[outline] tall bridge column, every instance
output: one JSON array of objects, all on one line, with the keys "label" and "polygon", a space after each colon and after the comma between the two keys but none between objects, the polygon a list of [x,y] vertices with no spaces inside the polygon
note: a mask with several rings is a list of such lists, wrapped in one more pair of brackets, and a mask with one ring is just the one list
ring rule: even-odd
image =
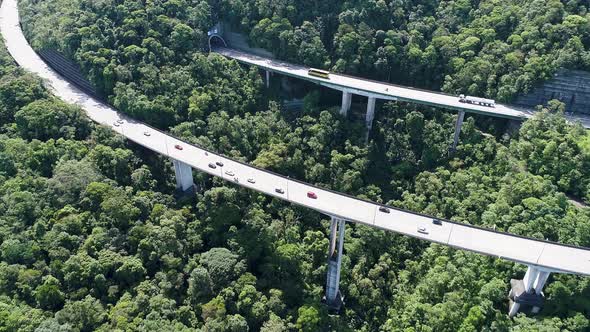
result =
[{"label": "tall bridge column", "polygon": [[193,179],[192,170],[191,166],[178,160],[172,159],[174,166],[176,181],[176,189],[184,192],[193,188],[194,184]]},{"label": "tall bridge column", "polygon": [[269,88],[270,84],[270,71],[266,70],[265,71],[265,75],[266,79],[265,84],[266,82],[266,87]]},{"label": "tall bridge column", "polygon": [[513,279],[510,281],[511,285],[511,289],[509,295],[510,302],[509,315],[510,317],[514,317],[521,308],[521,304],[531,308],[531,313],[538,313],[540,310],[544,302],[544,295],[542,290],[549,276],[550,272],[533,266],[529,266],[522,280]]},{"label": "tall bridge column", "polygon": [[332,310],[338,312],[343,304],[343,297],[340,292],[339,287],[340,276],[343,247],[345,228],[345,220],[333,217],[331,218],[329,252],[328,255],[328,265],[326,289],[325,302]]},{"label": "tall bridge column", "polygon": [[349,110],[350,110],[352,98],[352,94],[351,92],[343,91],[342,94],[342,102],[340,111],[340,115],[346,116]]},{"label": "tall bridge column", "polygon": [[454,137],[453,143],[451,148],[451,152],[455,152],[458,143],[459,137],[465,114],[465,112],[463,111],[459,111],[457,121],[456,121]]},{"label": "tall bridge column", "polygon": [[376,98],[371,96],[369,98],[368,96],[367,110],[365,122],[366,122],[366,134],[365,141],[368,142],[368,137],[371,130],[375,114],[375,104]]}]

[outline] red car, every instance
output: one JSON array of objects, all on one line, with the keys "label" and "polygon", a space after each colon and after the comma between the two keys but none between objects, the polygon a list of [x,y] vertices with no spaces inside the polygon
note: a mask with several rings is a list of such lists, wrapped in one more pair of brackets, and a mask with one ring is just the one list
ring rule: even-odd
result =
[{"label": "red car", "polygon": [[183,147],[180,145],[176,144],[175,147],[175,148],[179,150],[183,150]]},{"label": "red car", "polygon": [[314,199],[317,199],[317,194],[314,194],[316,193],[310,191],[310,192],[307,193],[307,197]]}]

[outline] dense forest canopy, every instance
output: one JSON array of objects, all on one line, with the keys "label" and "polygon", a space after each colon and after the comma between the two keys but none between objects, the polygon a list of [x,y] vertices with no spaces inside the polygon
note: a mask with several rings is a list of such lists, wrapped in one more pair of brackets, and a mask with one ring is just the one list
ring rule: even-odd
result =
[{"label": "dense forest canopy", "polygon": [[[159,1],[21,0],[23,26],[34,47],[58,49],[80,65],[87,77],[118,109],[190,141],[253,164],[334,190],[457,221],[570,244],[590,246],[590,180],[590,136],[578,125],[566,124],[561,103],[553,102],[516,132],[505,134],[506,121],[467,117],[456,154],[448,156],[455,115],[445,111],[398,103],[380,104],[369,144],[364,144],[364,124],[354,118],[342,118],[314,87],[305,98],[303,110],[288,112],[279,108],[275,91],[264,89],[259,72],[205,51],[206,31],[221,18],[249,36],[253,44],[272,50],[287,60],[380,79],[508,99],[561,66],[586,68],[588,40],[586,1],[247,1],[183,0]],[[524,275],[524,266],[348,223],[340,288],[347,302],[340,316],[332,316],[320,302],[325,284],[328,218],[195,172],[196,196],[175,197],[172,163],[104,128],[90,123],[79,109],[53,98],[39,79],[16,68],[3,48],[0,58],[0,331],[431,331],[587,331],[590,327],[590,279],[567,275],[552,275],[545,289],[547,304],[539,316],[506,317],[509,279]]]}]

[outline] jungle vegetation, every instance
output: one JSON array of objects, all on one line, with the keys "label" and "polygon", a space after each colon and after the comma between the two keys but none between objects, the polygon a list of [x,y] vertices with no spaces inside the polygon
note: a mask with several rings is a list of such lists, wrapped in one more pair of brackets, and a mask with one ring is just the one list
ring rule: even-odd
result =
[{"label": "jungle vegetation", "polygon": [[[84,74],[116,108],[187,140],[260,167],[338,191],[451,220],[574,245],[590,246],[590,141],[582,126],[566,123],[560,102],[551,102],[514,132],[504,120],[467,116],[457,153],[448,155],[456,115],[452,112],[401,103],[380,104],[368,145],[364,141],[364,124],[356,117],[342,118],[326,92],[307,86],[302,110],[283,110],[274,89],[267,90],[257,70],[206,52],[206,32],[216,21],[225,20],[250,37],[252,45],[273,50],[278,58],[362,76],[453,92],[464,91],[508,101],[560,67],[588,69],[588,4],[583,1],[528,0],[488,1],[361,1],[181,0],[159,1],[21,0],[22,26],[35,49],[55,48],[80,65]],[[320,302],[325,284],[328,217],[195,172],[197,194],[187,197],[176,196],[171,162],[86,119],[81,109],[54,99],[38,78],[15,67],[5,49],[0,52],[0,331],[479,331],[589,331],[590,279],[568,275],[552,275],[545,289],[547,304],[539,316],[506,317],[509,279],[523,277],[524,266],[350,223],[347,227],[341,287],[347,305],[339,316],[330,315]]]}]

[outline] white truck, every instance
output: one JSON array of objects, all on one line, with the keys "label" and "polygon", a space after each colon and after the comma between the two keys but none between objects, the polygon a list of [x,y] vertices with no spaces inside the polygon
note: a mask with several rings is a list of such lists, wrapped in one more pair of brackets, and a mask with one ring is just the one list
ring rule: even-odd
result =
[{"label": "white truck", "polygon": [[465,96],[464,94],[460,94],[462,95],[459,95],[459,101],[463,103],[466,103],[478,105],[489,107],[494,107],[495,105],[495,101],[491,99],[488,99],[470,96]]}]

